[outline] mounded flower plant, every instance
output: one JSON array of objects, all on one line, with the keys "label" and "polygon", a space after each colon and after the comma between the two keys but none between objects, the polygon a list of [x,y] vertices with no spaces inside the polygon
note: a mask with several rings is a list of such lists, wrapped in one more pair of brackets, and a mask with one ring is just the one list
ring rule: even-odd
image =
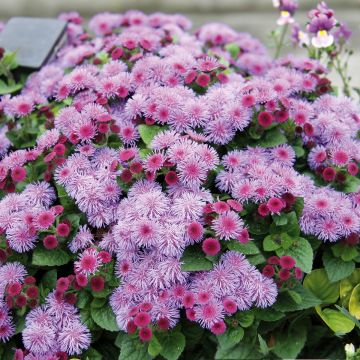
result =
[{"label": "mounded flower plant", "polygon": [[[358,168],[360,159],[359,112],[342,58],[350,33],[324,2],[310,13],[306,31],[301,31],[293,18],[298,3],[286,0],[273,2],[280,12],[279,29],[272,33],[276,47],[275,59],[257,39],[218,23],[208,24],[191,33],[189,20],[182,16],[129,11],[124,14],[98,13],[85,27],[77,12],[59,15],[68,22],[68,41],[53,61],[29,76],[22,86],[17,74],[9,76],[16,66],[14,54],[0,51],[2,82],[0,144],[0,359],[31,360],[100,359],[186,359],[341,358],[355,356],[360,327],[360,273],[359,268],[360,198]],[[288,27],[292,27],[292,41],[308,49],[309,57],[280,56]],[[327,77],[332,68],[342,76],[344,97]]]}]

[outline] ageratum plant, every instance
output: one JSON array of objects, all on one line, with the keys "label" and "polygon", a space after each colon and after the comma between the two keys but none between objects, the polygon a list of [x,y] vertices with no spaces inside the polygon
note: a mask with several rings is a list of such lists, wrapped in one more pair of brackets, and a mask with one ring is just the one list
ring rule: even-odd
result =
[{"label": "ageratum plant", "polygon": [[[68,22],[68,41],[53,61],[29,76],[23,87],[12,71],[17,66],[14,54],[1,52],[3,95],[1,99],[0,162],[0,324],[0,359],[31,360],[100,359],[109,360],[178,359],[355,358],[359,343],[360,291],[359,249],[360,199],[358,168],[360,159],[359,112],[342,58],[349,33],[324,2],[310,12],[307,32],[302,32],[292,19],[298,4],[285,0],[274,3],[280,12],[279,29],[272,33],[275,44],[275,59],[256,38],[221,24],[208,24],[190,34],[190,21],[181,15],[151,14],[131,10],[123,14],[98,13],[85,28],[77,12],[59,15]],[[279,58],[289,25],[293,27],[292,40],[309,51],[309,57],[297,58],[290,55]],[[329,69],[336,69],[342,76],[345,96],[327,79]]]}]

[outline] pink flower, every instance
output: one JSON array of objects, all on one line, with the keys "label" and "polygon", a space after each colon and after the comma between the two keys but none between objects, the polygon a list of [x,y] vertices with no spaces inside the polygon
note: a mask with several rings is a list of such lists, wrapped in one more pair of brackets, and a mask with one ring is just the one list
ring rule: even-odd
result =
[{"label": "pink flower", "polygon": [[191,240],[198,240],[202,237],[203,233],[203,228],[201,224],[197,222],[194,222],[190,223],[187,230],[188,236],[189,236]]},{"label": "pink flower", "polygon": [[280,213],[280,212],[285,206],[286,205],[282,199],[273,197],[269,199],[266,205],[270,211],[270,212],[275,213]]},{"label": "pink flower", "polygon": [[280,266],[284,269],[292,269],[295,265],[296,261],[290,256],[282,256],[279,261]]},{"label": "pink flower", "polygon": [[11,177],[14,182],[20,182],[24,180],[26,176],[26,172],[25,168],[18,166],[11,170]]},{"label": "pink flower", "polygon": [[213,238],[208,238],[204,240],[202,244],[202,249],[206,255],[214,256],[218,254],[221,248],[220,244],[218,240]]},{"label": "pink flower", "polygon": [[46,229],[51,225],[52,225],[55,220],[55,217],[51,211],[45,211],[41,213],[40,214],[36,219],[36,223],[40,228],[44,229]]}]

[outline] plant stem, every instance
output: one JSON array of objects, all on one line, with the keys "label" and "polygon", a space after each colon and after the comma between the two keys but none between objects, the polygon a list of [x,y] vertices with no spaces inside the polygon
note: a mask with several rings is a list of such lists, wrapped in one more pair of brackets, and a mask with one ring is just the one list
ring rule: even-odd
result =
[{"label": "plant stem", "polygon": [[288,28],[288,24],[286,24],[282,27],[282,31],[281,33],[279,42],[277,43],[276,50],[274,58],[277,59],[279,56],[284,42],[285,36],[286,33]]},{"label": "plant stem", "polygon": [[334,66],[342,81],[343,85],[343,92],[346,96],[350,97],[351,94],[350,93],[349,80],[342,66],[338,57],[336,57],[336,59],[334,63]]}]

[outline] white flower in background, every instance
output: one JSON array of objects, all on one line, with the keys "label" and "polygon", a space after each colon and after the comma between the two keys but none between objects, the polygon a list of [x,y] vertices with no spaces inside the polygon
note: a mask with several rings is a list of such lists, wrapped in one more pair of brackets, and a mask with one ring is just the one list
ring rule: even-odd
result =
[{"label": "white flower in background", "polygon": [[355,347],[351,342],[350,344],[346,344],[345,347],[345,352],[347,357],[352,357],[355,353]]},{"label": "white flower in background", "polygon": [[290,13],[289,11],[284,10],[280,12],[280,16],[277,21],[278,26],[279,25],[282,25],[294,23],[294,19]]},{"label": "white flower in background", "polygon": [[306,32],[300,31],[298,33],[298,42],[300,46],[304,45],[309,46],[310,44],[310,40],[309,36]]},{"label": "white flower in background", "polygon": [[317,48],[325,48],[333,44],[334,40],[334,37],[325,30],[321,30],[317,32],[317,36],[312,38],[312,45]]},{"label": "white flower in background", "polygon": [[272,0],[273,5],[275,8],[279,8],[280,4],[280,0]]}]

